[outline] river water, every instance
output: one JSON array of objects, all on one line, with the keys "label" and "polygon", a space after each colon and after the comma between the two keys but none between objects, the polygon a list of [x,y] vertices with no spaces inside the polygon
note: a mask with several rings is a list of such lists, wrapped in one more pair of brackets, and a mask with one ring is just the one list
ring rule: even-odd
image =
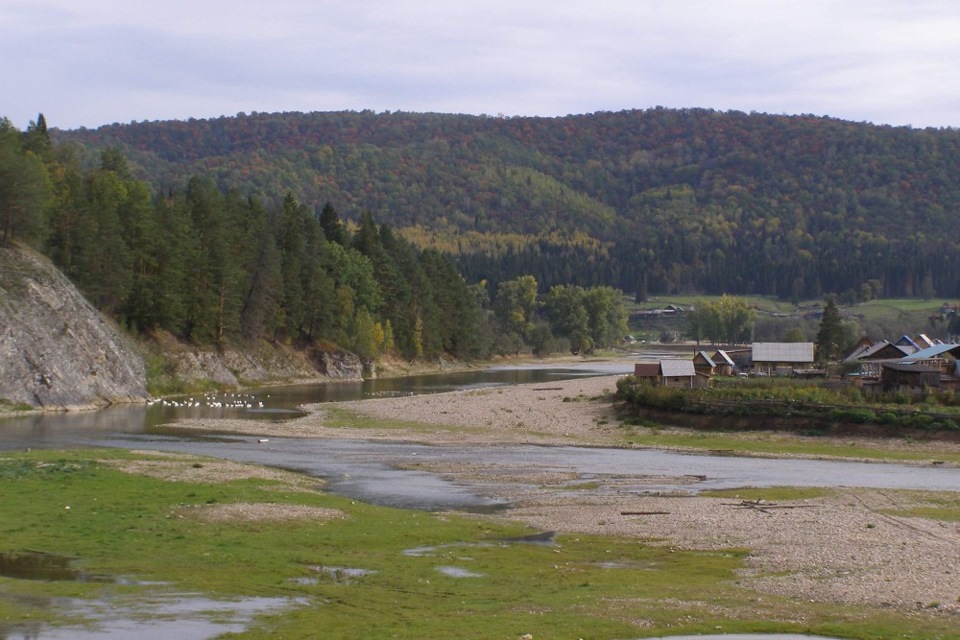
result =
[{"label": "river water", "polygon": [[329,491],[377,504],[427,510],[459,509],[480,511],[508,506],[483,494],[490,489],[456,483],[429,472],[409,470],[411,464],[487,464],[505,468],[536,466],[541,470],[576,471],[582,479],[617,477],[621,491],[642,493],[773,486],[852,487],[960,491],[960,469],[947,466],[924,466],[815,460],[746,458],[733,456],[687,454],[646,449],[591,448],[564,446],[504,445],[451,447],[374,441],[272,437],[265,443],[259,437],[189,432],[175,428],[177,419],[201,417],[237,417],[268,421],[283,420],[299,413],[296,409],[300,404],[522,383],[541,383],[579,376],[622,373],[632,370],[632,362],[612,365],[585,365],[564,369],[539,367],[490,369],[359,382],[335,383],[268,388],[249,393],[210,397],[183,397],[165,405],[118,407],[92,412],[54,415],[44,414],[0,421],[0,449],[59,448],[97,446],[178,451],[293,470],[327,480]]}]

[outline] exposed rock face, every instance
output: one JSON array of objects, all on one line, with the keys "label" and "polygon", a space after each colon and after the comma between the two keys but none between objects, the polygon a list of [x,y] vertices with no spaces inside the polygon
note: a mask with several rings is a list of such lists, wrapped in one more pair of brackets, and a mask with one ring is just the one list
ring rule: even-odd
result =
[{"label": "exposed rock face", "polygon": [[0,398],[48,409],[84,409],[120,402],[133,402],[147,400],[145,362],[130,340],[110,322],[103,317],[47,259],[27,249],[0,245]]},{"label": "exposed rock face", "polygon": [[332,378],[359,379],[363,377],[364,368],[361,359],[354,353],[342,350],[330,351],[318,351],[313,352],[313,359],[319,371]]},{"label": "exposed rock face", "polygon": [[362,379],[362,368],[359,358],[354,354],[343,351],[328,352],[317,349],[299,350],[283,344],[266,342],[246,345],[242,350],[227,345],[223,349],[205,348],[182,344],[169,334],[158,332],[152,338],[162,350],[167,361],[172,364],[172,373],[175,378],[182,381],[210,380],[223,387],[241,387],[246,385],[274,382],[292,382],[323,381],[331,379]]}]

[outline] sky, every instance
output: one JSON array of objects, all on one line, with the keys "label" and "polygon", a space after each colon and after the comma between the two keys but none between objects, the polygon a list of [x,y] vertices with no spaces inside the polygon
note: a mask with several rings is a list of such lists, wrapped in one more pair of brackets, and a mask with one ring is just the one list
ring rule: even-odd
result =
[{"label": "sky", "polygon": [[434,112],[518,116],[557,116],[660,106],[828,116],[859,122],[911,127],[960,127],[960,1],[943,0],[109,0],[0,0],[0,60],[4,60],[0,112],[22,130],[42,111],[49,126],[67,129],[128,122],[230,116],[238,113],[354,110]]}]

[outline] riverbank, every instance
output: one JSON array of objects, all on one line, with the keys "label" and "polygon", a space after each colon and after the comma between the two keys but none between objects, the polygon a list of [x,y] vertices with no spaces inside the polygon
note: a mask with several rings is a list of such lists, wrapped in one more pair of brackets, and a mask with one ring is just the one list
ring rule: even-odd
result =
[{"label": "riverbank", "polygon": [[[643,540],[676,549],[717,550],[742,547],[751,550],[740,576],[744,584],[769,597],[783,596],[834,605],[882,607],[919,615],[960,615],[960,564],[955,553],[960,543],[960,495],[880,490],[827,490],[815,495],[799,492],[777,501],[747,505],[737,493],[706,497],[683,492],[671,495],[622,490],[643,481],[643,475],[583,477],[531,467],[523,473],[487,465],[430,465],[415,467],[488,489],[489,496],[510,501],[514,508],[492,517],[565,533],[604,534]],[[542,445],[624,446],[626,429],[618,423],[612,396],[618,376],[597,376],[549,383],[477,389],[447,393],[312,405],[308,417],[268,425],[243,421],[189,421],[182,427],[278,436],[348,438],[422,442],[437,445],[523,443]],[[929,443],[894,440],[877,441],[844,439],[842,445],[915,456],[915,464],[941,463],[944,456],[960,456],[960,446],[953,443]],[[752,433],[728,437],[755,440],[774,435]],[[751,493],[750,497],[776,495],[769,492]],[[681,431],[658,427],[657,432]],[[692,442],[699,434],[686,432]],[[653,486],[663,479],[648,478]]]}]

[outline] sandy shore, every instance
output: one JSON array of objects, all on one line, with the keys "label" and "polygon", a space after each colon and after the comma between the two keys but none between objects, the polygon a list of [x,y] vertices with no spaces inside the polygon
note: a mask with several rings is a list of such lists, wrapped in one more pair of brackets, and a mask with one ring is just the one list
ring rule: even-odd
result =
[{"label": "sandy shore", "polygon": [[[960,495],[880,490],[834,490],[827,495],[768,509],[744,508],[734,495],[726,498],[650,495],[617,492],[625,477],[591,478],[581,490],[571,490],[577,474],[542,474],[535,468],[507,479],[496,465],[461,466],[429,469],[453,478],[489,487],[491,496],[510,500],[515,507],[497,517],[521,521],[539,529],[571,533],[598,533],[623,536],[683,549],[745,548],[751,550],[741,577],[744,584],[762,594],[782,595],[814,602],[860,604],[910,611],[915,615],[960,615],[960,524],[902,515],[910,507],[960,503]],[[287,422],[268,424],[245,421],[192,421],[180,426],[281,436],[341,437],[416,441],[440,445],[509,443],[617,445],[621,438],[610,395],[615,389],[616,375],[547,383],[417,396],[314,405],[309,416]],[[342,409],[367,418],[364,428],[340,426]],[[900,444],[921,451],[959,450],[956,444]]]}]

